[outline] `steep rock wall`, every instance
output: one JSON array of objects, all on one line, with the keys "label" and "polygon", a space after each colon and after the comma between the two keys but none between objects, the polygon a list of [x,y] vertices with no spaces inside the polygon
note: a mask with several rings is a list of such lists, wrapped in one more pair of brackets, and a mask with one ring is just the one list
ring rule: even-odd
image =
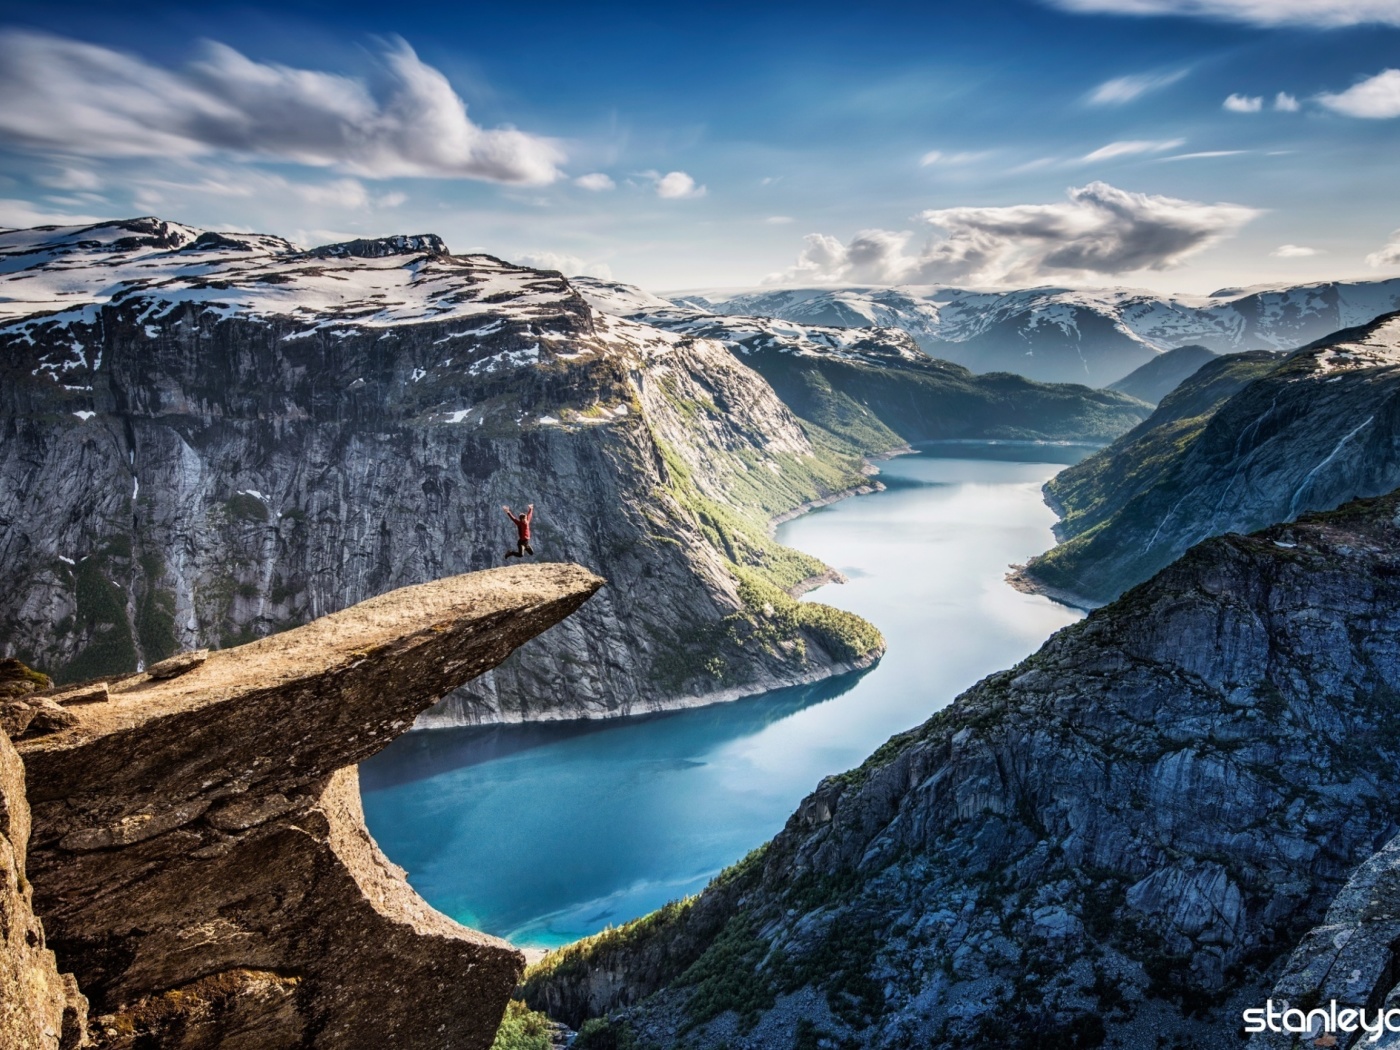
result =
[{"label": "steep rock wall", "polygon": [[32,889],[26,873],[30,815],[25,789],[23,765],[6,732],[0,729],[0,1045],[10,1050],[69,1050],[86,1044],[87,1003],[71,974],[59,974],[53,952],[46,947],[43,926],[32,907]]},{"label": "steep rock wall", "polygon": [[454,257],[424,238],[358,243],[299,254],[287,246],[233,248],[178,230],[119,238],[145,244],[129,250],[75,248],[64,261],[142,274],[105,302],[25,316],[0,331],[0,646],[67,681],[143,666],[182,648],[235,645],[277,632],[393,588],[498,564],[514,533],[500,506],[534,504],[537,557],[592,565],[616,586],[565,626],[551,648],[529,647],[427,718],[445,723],[624,714],[753,692],[869,663],[883,648],[877,633],[853,616],[809,623],[815,614],[745,586],[744,571],[781,592],[826,568],[770,541],[767,517],[865,483],[853,460],[818,452],[768,385],[719,346],[596,315],[562,278],[480,256]]},{"label": "steep rock wall", "polygon": [[1343,331],[1277,360],[1265,352],[1209,363],[1170,396],[1148,420],[1108,448],[1047,483],[1047,497],[1064,518],[1056,532],[1064,542],[1026,566],[1029,578],[1101,603],[1171,563],[1190,546],[1210,536],[1249,531],[1311,511],[1331,509],[1350,499],[1390,492],[1400,481],[1400,314],[1389,314],[1362,328]]}]

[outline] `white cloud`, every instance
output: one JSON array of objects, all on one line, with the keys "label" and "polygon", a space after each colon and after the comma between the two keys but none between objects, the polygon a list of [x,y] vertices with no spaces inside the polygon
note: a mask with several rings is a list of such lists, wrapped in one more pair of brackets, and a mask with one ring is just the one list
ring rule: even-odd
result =
[{"label": "white cloud", "polygon": [[342,75],[256,62],[227,46],[209,42],[200,58],[182,69],[164,69],[133,55],[53,35],[22,30],[0,30],[0,139],[20,147],[102,157],[188,157],[225,153],[341,169],[370,179],[400,176],[458,177],[517,184],[546,184],[556,179],[563,154],[552,141],[511,128],[483,129],[468,118],[466,105],[441,72],[421,62],[408,43],[397,41],[380,55],[382,69],[372,83]]},{"label": "white cloud", "polygon": [[524,265],[543,270],[555,270],[567,276],[588,276],[608,280],[612,278],[611,268],[604,262],[585,262],[581,257],[572,254],[549,251],[528,252],[517,256],[517,261]]},{"label": "white cloud", "polygon": [[369,206],[371,198],[364,184],[354,179],[346,178],[318,184],[289,183],[287,188],[308,204],[345,209],[360,209]]},{"label": "white cloud", "polygon": [[1400,25],[1400,0],[1044,0],[1050,5],[1073,13],[1136,16],[1180,16],[1241,23],[1259,26],[1301,26],[1328,28],[1365,24]]},{"label": "white cloud", "polygon": [[1186,69],[1168,72],[1129,75],[1111,79],[1099,85],[1087,96],[1086,101],[1093,105],[1121,105],[1132,101],[1147,93],[1161,89],[1177,82],[1187,75]]},{"label": "white cloud", "polygon": [[600,192],[614,189],[616,184],[612,178],[603,173],[590,173],[577,177],[573,183],[583,189],[595,192]]},{"label": "white cloud", "polygon": [[764,221],[768,225],[785,225],[794,222],[793,218],[789,216],[780,215],[768,216]]},{"label": "white cloud", "polygon": [[1222,105],[1225,110],[1237,113],[1256,113],[1261,111],[1263,107],[1263,100],[1262,96],[1251,97],[1238,94],[1231,94],[1224,101]]},{"label": "white cloud", "polygon": [[809,234],[797,264],[769,281],[821,283],[935,283],[962,281],[978,284],[1026,283],[1064,275],[1108,275],[1147,269],[1165,270],[1232,234],[1260,212],[1234,204],[1210,204],[1121,190],[1099,181],[1068,191],[1066,202],[998,207],[965,207],[922,212],[920,220],[946,233],[916,254],[907,251],[911,231],[864,230],[847,243],[825,234]]},{"label": "white cloud", "polygon": [[1361,82],[1338,94],[1324,93],[1318,96],[1318,101],[1332,110],[1352,117],[1378,119],[1400,117],[1400,69],[1388,69]]},{"label": "white cloud", "polygon": [[29,201],[14,199],[0,199],[0,227],[25,228],[40,226],[74,226],[89,225],[103,221],[102,217],[78,214],[56,213],[44,210]]},{"label": "white cloud", "polygon": [[1283,112],[1297,112],[1301,108],[1297,98],[1285,92],[1280,91],[1276,95],[1273,106],[1275,110]]},{"label": "white cloud", "polygon": [[693,177],[682,171],[673,171],[663,175],[653,172],[648,174],[654,181],[656,195],[665,199],[690,199],[704,196],[707,191],[705,186],[697,186]]},{"label": "white cloud", "polygon": [[101,178],[94,172],[88,169],[66,166],[51,174],[40,176],[38,181],[47,186],[60,189],[86,191],[96,191],[102,188]]},{"label": "white cloud", "polygon": [[1159,163],[1173,162],[1186,160],[1214,158],[1239,155],[1249,152],[1242,150],[1216,150],[1212,151],[1202,151],[1176,155],[1168,157],[1159,158]]},{"label": "white cloud", "polygon": [[946,153],[936,150],[924,153],[920,159],[920,167],[926,167],[938,164],[945,165],[965,165],[985,158],[991,155],[990,151],[962,151],[954,153]]},{"label": "white cloud", "polygon": [[1377,268],[1384,267],[1400,267],[1400,230],[1396,230],[1391,235],[1387,243],[1375,252],[1368,255],[1365,260],[1369,266]]},{"label": "white cloud", "polygon": [[1100,148],[1084,156],[1081,160],[1086,163],[1101,161],[1126,156],[1165,151],[1177,148],[1184,144],[1185,140],[1180,138],[1169,140],[1131,140],[1114,142]]},{"label": "white cloud", "polygon": [[1315,256],[1324,253],[1321,249],[1291,244],[1283,244],[1270,253],[1272,257],[1283,258],[1303,258]]},{"label": "white cloud", "polygon": [[398,207],[408,199],[404,193],[396,191],[375,195],[360,180],[348,177],[314,182],[290,179],[278,174],[247,167],[227,168],[212,164],[197,164],[182,168],[182,173],[191,177],[182,180],[146,176],[130,182],[136,202],[143,207],[157,209],[167,204],[183,206],[192,199],[204,198],[273,200],[292,202],[311,207],[350,211]]}]

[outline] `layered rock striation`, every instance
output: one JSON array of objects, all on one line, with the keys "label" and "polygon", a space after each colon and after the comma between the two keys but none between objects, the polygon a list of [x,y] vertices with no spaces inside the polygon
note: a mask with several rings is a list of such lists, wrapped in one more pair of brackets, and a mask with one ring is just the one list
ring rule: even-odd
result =
[{"label": "layered rock striation", "polygon": [[[210,654],[169,678],[143,673],[112,679],[97,700],[90,689],[53,693],[72,724],[26,730],[15,743],[25,767],[32,824],[26,871],[52,950],[91,1002],[91,1039],[101,1048],[418,1048],[486,1048],[524,965],[520,953],[504,942],[461,926],[428,907],[378,849],[364,826],[355,764],[378,751],[444,693],[500,664],[516,648],[577,610],[603,582],[579,566],[553,564],[497,569],[397,590],[271,638]],[[53,1014],[53,986],[29,997]]]},{"label": "layered rock striation", "polygon": [[[857,770],[825,779],[769,845],[724,875],[698,898],[550,955],[526,979],[528,1001],[570,1021],[608,1012],[662,1045],[776,1046],[820,1035],[867,1047],[1076,1046],[1226,1045],[1239,1031],[1241,1007],[1261,1004],[1276,971],[1360,863],[1395,835],[1400,817],[1400,654],[1400,493],[1250,534],[1209,539],[1149,581],[1056,635],[1023,664],[984,680],[922,726],[892,739]],[[1343,894],[1322,933],[1312,935],[1312,981],[1357,979],[1356,996],[1390,995],[1389,898],[1363,889]],[[1332,961],[1346,938],[1329,939],[1331,925],[1372,922],[1365,962]]]}]

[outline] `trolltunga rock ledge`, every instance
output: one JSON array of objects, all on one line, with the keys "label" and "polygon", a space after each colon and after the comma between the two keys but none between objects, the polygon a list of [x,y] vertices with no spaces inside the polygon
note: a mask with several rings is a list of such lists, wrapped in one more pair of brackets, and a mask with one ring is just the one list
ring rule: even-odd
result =
[{"label": "trolltunga rock ledge", "polygon": [[107,700],[72,705],[73,724],[15,740],[26,767],[32,822],[27,871],[50,946],[91,1002],[91,1034],[97,1046],[274,1050],[281,1048],[485,1048],[524,965],[520,954],[504,942],[461,926],[428,907],[378,849],[364,826],[355,764],[378,751],[443,694],[500,663],[512,650],[578,609],[604,582],[576,565],[539,564],[484,571],[397,590],[275,637],[216,653],[178,677],[158,679],[142,674],[110,680]]}]

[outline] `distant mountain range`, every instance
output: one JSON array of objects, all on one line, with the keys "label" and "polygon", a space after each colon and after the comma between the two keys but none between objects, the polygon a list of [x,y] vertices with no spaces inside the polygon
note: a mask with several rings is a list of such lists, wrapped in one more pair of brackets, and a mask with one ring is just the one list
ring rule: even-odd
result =
[{"label": "distant mountain range", "polygon": [[1145,411],[1145,404],[1129,395],[1072,384],[1042,383],[1015,374],[977,375],[964,366],[930,357],[907,332],[897,327],[843,327],[757,316],[708,314],[691,307],[675,307],[634,287],[583,277],[570,280],[597,309],[675,333],[717,341],[762,375],[797,416],[844,447],[865,453],[889,449],[908,442],[970,438],[1098,441],[1118,435]]},{"label": "distant mountain range", "polygon": [[1197,370],[1218,356],[1204,346],[1188,345],[1166,351],[1107,388],[1132,396],[1151,404],[1157,404]]},{"label": "distant mountain range", "polygon": [[668,301],[674,306],[699,312],[776,318],[814,326],[897,328],[908,333],[932,356],[964,365],[975,372],[1010,371],[1041,381],[1110,385],[1167,350],[1195,343],[1219,354],[1258,349],[1291,349],[1400,308],[1400,278],[1380,281],[1331,282],[1294,286],[1221,290],[1209,296],[1169,296],[1128,289],[1082,290],[1039,288],[1000,292],[898,288],[791,289],[741,293],[724,297],[678,296]]}]

